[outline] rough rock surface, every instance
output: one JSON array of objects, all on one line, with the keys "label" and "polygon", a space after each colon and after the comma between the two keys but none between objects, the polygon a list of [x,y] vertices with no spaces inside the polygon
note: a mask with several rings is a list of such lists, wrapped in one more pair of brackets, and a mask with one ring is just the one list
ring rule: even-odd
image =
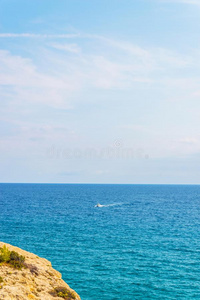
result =
[{"label": "rough rock surface", "polygon": [[[4,264],[0,264],[0,299],[13,300],[27,300],[31,299],[40,300],[60,300],[64,299],[71,300],[80,300],[79,295],[74,291],[63,281],[59,272],[52,268],[51,264],[48,260],[39,257],[33,254],[11,245],[0,242],[0,249],[4,244],[11,251],[15,251],[21,255],[25,256],[25,263],[30,267],[26,268],[22,268],[21,270],[15,269],[8,265]],[[55,295],[55,288],[62,287],[66,288],[69,293],[69,297],[65,298]]]}]

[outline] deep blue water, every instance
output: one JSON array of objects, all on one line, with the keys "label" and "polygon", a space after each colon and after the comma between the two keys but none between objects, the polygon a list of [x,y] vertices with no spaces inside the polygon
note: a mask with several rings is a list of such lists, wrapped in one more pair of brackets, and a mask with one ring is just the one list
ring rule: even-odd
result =
[{"label": "deep blue water", "polygon": [[[200,186],[174,185],[69,185],[35,184],[0,184],[0,240],[18,246],[50,260],[54,268],[61,272],[65,281],[78,292],[82,300],[96,300],[173,299],[200,299]],[[99,202],[107,206],[99,208],[93,208]]]}]

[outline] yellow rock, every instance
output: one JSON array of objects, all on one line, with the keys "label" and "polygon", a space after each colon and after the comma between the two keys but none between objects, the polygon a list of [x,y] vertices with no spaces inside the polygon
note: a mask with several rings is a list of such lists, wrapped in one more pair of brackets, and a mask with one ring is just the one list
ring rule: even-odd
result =
[{"label": "yellow rock", "polygon": [[33,294],[29,294],[28,297],[28,299],[35,299],[35,296]]},{"label": "yellow rock", "polygon": [[15,251],[19,254],[25,256],[25,262],[28,267],[20,270],[16,270],[9,266],[4,264],[0,265],[0,277],[2,277],[3,281],[0,285],[0,300],[25,300],[29,299],[40,300],[61,300],[64,298],[58,297],[58,292],[56,295],[56,288],[64,288],[69,296],[68,300],[81,300],[79,295],[74,291],[63,281],[60,273],[52,268],[51,264],[48,260],[39,257],[34,254],[28,252],[14,246],[0,242],[0,249],[4,244],[11,251]]}]

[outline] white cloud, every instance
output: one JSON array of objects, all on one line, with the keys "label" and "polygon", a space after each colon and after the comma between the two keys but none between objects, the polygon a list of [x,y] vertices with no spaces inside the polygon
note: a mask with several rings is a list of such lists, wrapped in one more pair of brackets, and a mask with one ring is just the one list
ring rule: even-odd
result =
[{"label": "white cloud", "polygon": [[180,141],[179,142],[184,144],[193,145],[200,144],[200,140],[196,138],[192,137],[188,137],[180,139]]},{"label": "white cloud", "polygon": [[76,38],[80,36],[79,34],[42,34],[24,33],[0,33],[0,38],[31,38],[54,39],[65,39]]},{"label": "white cloud", "polygon": [[[55,106],[62,106],[66,107],[70,96],[86,88],[102,88],[100,89],[125,88],[131,86],[133,82],[151,82],[145,72],[148,68],[148,61],[138,61],[137,56],[142,57],[142,51],[137,51],[131,54],[128,60],[126,54],[122,54],[121,58],[112,59],[111,55],[113,48],[118,49],[115,44],[111,46],[108,53],[101,52],[96,54],[91,48],[89,54],[85,49],[83,52],[80,46],[75,43],[71,44],[60,44],[54,43],[51,49],[44,43],[40,50],[34,49],[38,53],[37,57],[39,64],[33,59],[28,59],[18,55],[13,55],[8,51],[0,50],[0,82],[1,86],[11,86],[15,100],[26,101],[40,102]],[[61,53],[56,50],[66,50]],[[73,56],[68,56],[69,51]],[[124,56],[127,61],[122,61]],[[146,50],[144,54],[146,57]]]},{"label": "white cloud", "polygon": [[[23,34],[11,34],[1,34],[0,37],[23,37],[27,38],[32,37],[38,38],[42,37],[61,38],[60,42],[52,42],[51,47],[42,38],[40,43],[34,44],[34,57],[31,56],[32,51],[30,43],[30,57],[26,58],[1,49],[0,51],[0,92],[1,98],[11,99],[15,103],[23,103],[27,102],[40,103],[56,107],[65,108],[71,107],[71,98],[78,97],[83,90],[100,89],[102,90],[115,89],[127,90],[143,84],[154,85],[158,84],[170,87],[178,87],[190,85],[192,88],[196,84],[197,80],[192,78],[186,79],[182,79],[182,71],[189,66],[194,67],[196,58],[184,56],[167,49],[159,48],[144,48],[125,41],[118,41],[100,36],[84,35],[53,35]],[[65,43],[65,37],[74,38],[74,43]],[[177,74],[173,78],[169,78],[168,71],[174,74],[179,71],[179,78]],[[5,86],[10,87],[9,92],[4,89]]]},{"label": "white cloud", "polygon": [[[28,102],[48,104],[48,105],[55,106],[69,107],[69,103],[68,98],[73,91],[76,90],[77,85],[70,76],[61,77],[52,75],[48,75],[47,72],[43,72],[38,69],[34,64],[31,59],[24,58],[19,56],[13,55],[9,51],[0,50],[0,86],[9,86],[9,93],[8,98],[9,94],[15,104],[18,103]],[[0,95],[5,96],[4,90],[1,90],[2,94]]]},{"label": "white cloud", "polygon": [[81,52],[80,46],[79,48],[77,44],[52,44],[52,47],[56,49],[70,52],[75,53],[77,54]]},{"label": "white cloud", "polygon": [[158,0],[159,2],[172,3],[178,3],[187,4],[200,6],[200,0]]}]

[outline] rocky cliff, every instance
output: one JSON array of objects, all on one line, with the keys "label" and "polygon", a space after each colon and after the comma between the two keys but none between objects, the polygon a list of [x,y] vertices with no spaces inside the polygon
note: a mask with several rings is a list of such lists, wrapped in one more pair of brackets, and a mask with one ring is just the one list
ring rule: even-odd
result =
[{"label": "rocky cliff", "polygon": [[52,268],[51,264],[48,260],[39,257],[33,254],[16,247],[0,242],[0,299],[13,300],[26,300],[30,299],[37,300],[80,300],[79,295],[74,291],[63,281],[59,272]]}]

